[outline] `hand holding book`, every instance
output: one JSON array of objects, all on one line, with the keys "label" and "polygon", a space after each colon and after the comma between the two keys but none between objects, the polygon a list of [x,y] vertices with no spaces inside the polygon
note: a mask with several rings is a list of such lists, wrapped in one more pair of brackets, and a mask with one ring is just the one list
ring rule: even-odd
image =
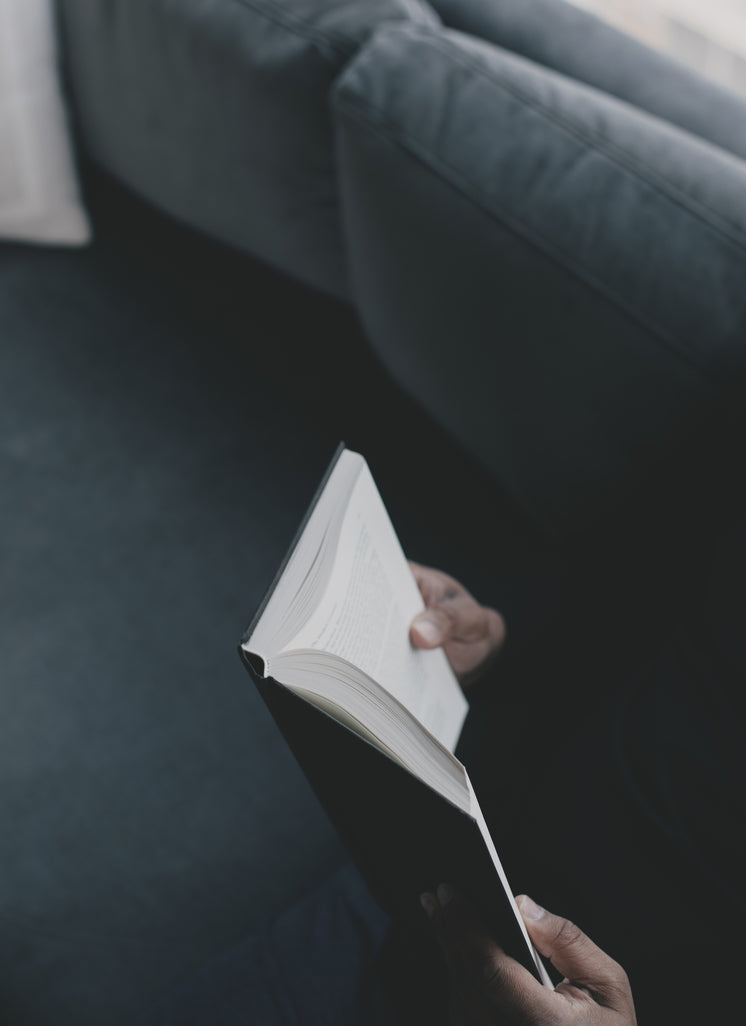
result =
[{"label": "hand holding book", "polygon": [[548,1023],[564,1026],[636,1026],[636,1018],[630,985],[626,972],[573,923],[538,906],[527,895],[519,895],[516,900],[530,937],[536,948],[564,978],[553,991],[543,987],[532,974],[503,951],[485,929],[477,913],[463,897],[448,886],[440,886],[436,893],[424,893],[421,898],[450,974],[451,994],[449,1023],[453,1026],[505,1026],[510,1023],[538,1026]]},{"label": "hand holding book", "polygon": [[[552,993],[498,946],[480,921],[479,912],[447,884],[441,884],[435,893],[425,892],[420,900],[433,928],[451,978],[451,1022],[456,1026],[493,1026],[514,1021],[533,1024],[555,1021],[565,1026],[577,1026],[592,1017],[597,1026],[635,1026],[636,1019],[630,985],[624,969],[567,920],[546,911],[523,894],[515,898],[533,945],[566,977]],[[426,606],[410,626],[410,640],[415,647],[426,649],[441,647],[465,692],[484,673],[503,647],[507,630],[501,613],[480,604],[461,583],[443,571],[408,562]]]},{"label": "hand holding book", "polygon": [[[459,582],[438,570],[407,563],[364,458],[340,447],[327,471],[285,559],[241,642],[240,657],[378,903],[395,920],[418,928],[423,924],[419,896],[442,895],[444,883],[459,897],[433,921],[446,954],[467,972],[455,987],[487,1015],[457,1020],[493,1024],[501,1002],[509,1001],[521,1022],[536,1024],[547,1021],[576,1026],[598,1012],[598,1026],[632,1026],[634,1019],[628,988],[612,962],[570,924],[547,913],[538,927],[515,901],[465,766],[453,755],[468,710],[462,690],[477,678],[501,649],[506,627],[499,612],[480,605]],[[538,952],[548,957],[568,978],[555,989]],[[468,971],[483,972],[470,986]],[[484,976],[484,966],[495,968],[494,979]]]},{"label": "hand holding book", "polygon": [[442,648],[460,684],[465,691],[481,676],[503,646],[506,635],[506,625],[500,613],[479,603],[460,582],[442,571],[409,561],[409,566],[414,576],[426,607],[413,621],[409,633],[410,640],[416,648],[425,649]]}]

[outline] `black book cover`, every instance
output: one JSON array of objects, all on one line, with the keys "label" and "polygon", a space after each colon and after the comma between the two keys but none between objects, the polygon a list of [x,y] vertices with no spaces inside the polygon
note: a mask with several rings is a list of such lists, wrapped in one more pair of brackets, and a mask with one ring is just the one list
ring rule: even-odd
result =
[{"label": "black book cover", "polygon": [[377,902],[393,919],[418,924],[424,916],[418,899],[422,892],[449,882],[472,901],[496,941],[540,980],[536,966],[476,821],[366,740],[271,677],[263,677],[252,664],[251,656],[242,648],[241,657],[275,721]]}]

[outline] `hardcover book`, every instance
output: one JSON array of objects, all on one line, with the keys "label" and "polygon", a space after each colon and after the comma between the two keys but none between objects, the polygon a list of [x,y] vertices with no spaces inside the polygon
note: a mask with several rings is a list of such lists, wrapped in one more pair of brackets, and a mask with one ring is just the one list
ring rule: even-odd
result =
[{"label": "hardcover book", "polygon": [[379,904],[395,919],[422,917],[419,894],[448,882],[472,900],[497,943],[549,987],[552,981],[530,941],[464,765],[453,754],[469,706],[442,650],[417,650],[409,642],[409,625],[425,606],[364,457],[339,446],[284,561],[240,644],[240,655],[279,728]]}]

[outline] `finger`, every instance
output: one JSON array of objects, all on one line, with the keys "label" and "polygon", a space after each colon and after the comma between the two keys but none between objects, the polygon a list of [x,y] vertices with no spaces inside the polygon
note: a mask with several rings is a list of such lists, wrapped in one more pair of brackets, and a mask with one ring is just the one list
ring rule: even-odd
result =
[{"label": "finger", "polygon": [[418,584],[427,608],[412,621],[409,634],[410,640],[414,648],[433,649],[442,646],[450,664],[464,687],[468,685],[475,671],[483,669],[487,659],[497,653],[504,642],[506,634],[505,623],[502,617],[496,610],[483,606],[456,580],[443,572],[410,562],[410,566]]},{"label": "finger", "polygon": [[474,600],[467,596],[463,600],[455,599],[451,602],[445,602],[438,608],[450,617],[450,627],[446,642],[452,645],[454,655],[458,655],[460,645],[464,651],[470,651],[473,660],[475,652],[480,648],[479,661],[500,648],[505,640],[506,630],[504,619],[496,610],[479,604]]},{"label": "finger", "polygon": [[461,593],[448,593],[437,600],[429,604],[426,609],[413,620],[412,628],[423,640],[423,647],[432,647],[447,640],[469,643],[483,639],[487,640],[490,635],[490,615],[498,616],[499,614],[480,605],[470,594],[465,591]]},{"label": "finger", "polygon": [[409,565],[426,606],[435,605],[443,599],[460,593],[469,594],[463,585],[454,578],[442,571],[435,568],[425,566],[409,561]]},{"label": "finger", "polygon": [[601,949],[571,921],[552,914],[539,906],[526,895],[520,895],[516,900],[533,944],[542,955],[550,960],[557,970],[565,976],[568,983],[584,989],[601,1005],[619,1010],[630,1008],[632,1003],[630,986],[624,969]]},{"label": "finger", "polygon": [[435,607],[430,607],[426,612],[418,615],[412,622],[409,635],[412,643],[415,647],[429,649],[439,647],[450,637],[451,629],[451,620],[446,611]]},{"label": "finger", "polygon": [[496,610],[480,604],[460,582],[441,571],[419,565],[410,561],[409,565],[417,582],[427,610],[415,619],[415,624],[427,619],[430,612],[437,614],[441,631],[448,627],[448,632],[455,639],[467,642],[494,634],[496,638],[504,633],[504,620]]},{"label": "finger", "polygon": [[416,617],[410,627],[410,640],[416,648],[434,648],[442,645],[455,671],[466,673],[483,664],[488,657],[495,654],[504,642],[506,633],[504,620],[496,610],[480,606],[466,596],[427,610]]},{"label": "finger", "polygon": [[427,649],[438,647],[442,644],[448,625],[442,616],[430,615],[430,610],[439,603],[448,590],[445,581],[446,575],[434,569],[409,561],[409,565],[419,589],[428,612],[419,615],[410,626],[410,640],[415,647]]},{"label": "finger", "polygon": [[511,1020],[532,1022],[551,1021],[557,1010],[557,995],[543,985],[526,969],[502,950],[489,935],[465,900],[442,886],[437,889],[439,912],[431,917],[435,933],[452,976],[454,984],[467,992],[478,993],[485,1002]]}]

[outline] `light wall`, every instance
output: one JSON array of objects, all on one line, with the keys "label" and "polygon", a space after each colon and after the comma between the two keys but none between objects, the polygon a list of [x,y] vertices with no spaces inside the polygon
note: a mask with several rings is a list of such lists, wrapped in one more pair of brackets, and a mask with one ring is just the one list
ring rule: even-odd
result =
[{"label": "light wall", "polygon": [[592,11],[653,46],[666,52],[735,91],[746,96],[746,0],[666,0],[572,0],[576,5]]}]

